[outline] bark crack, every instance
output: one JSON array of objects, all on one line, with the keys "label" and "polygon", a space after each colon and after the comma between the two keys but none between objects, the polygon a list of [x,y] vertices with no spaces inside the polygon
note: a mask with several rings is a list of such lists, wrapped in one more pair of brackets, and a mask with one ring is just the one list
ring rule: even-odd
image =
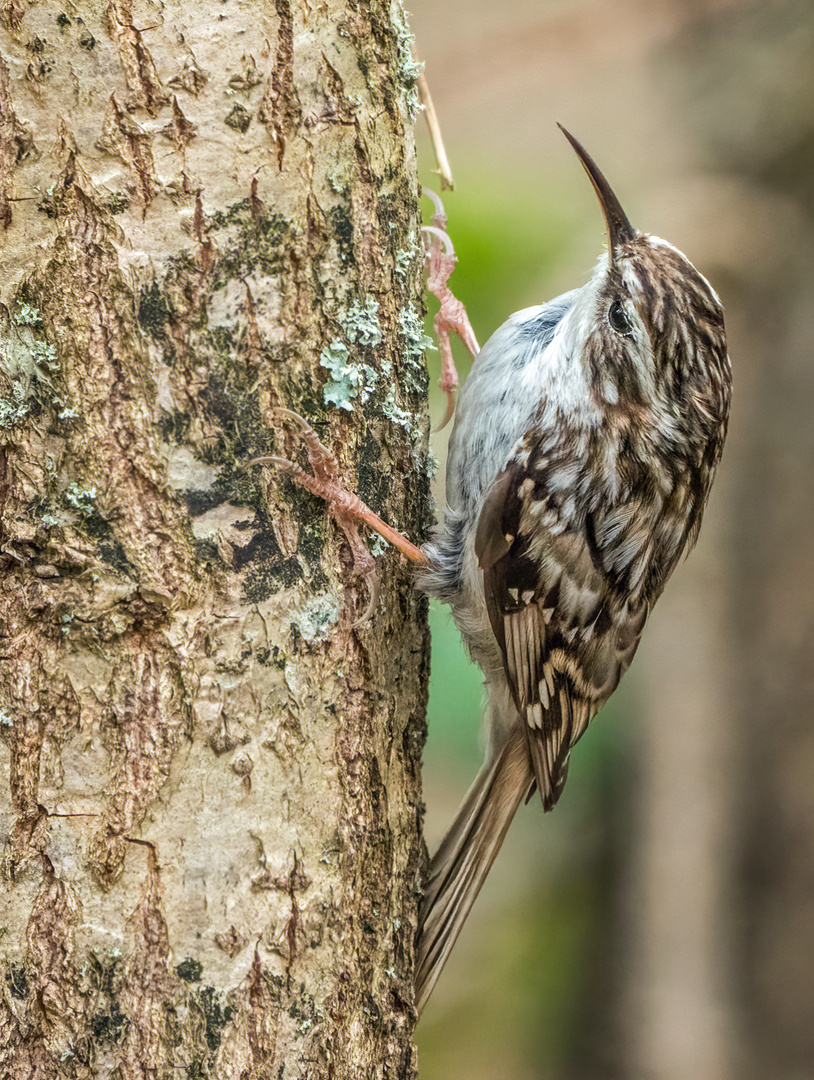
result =
[{"label": "bark crack", "polygon": [[294,84],[293,65],[294,52],[293,17],[289,0],[275,0],[275,6],[279,21],[271,73],[267,81],[258,114],[261,123],[265,124],[276,149],[278,168],[282,170],[287,140],[297,120],[299,104]]},{"label": "bark crack", "polygon": [[132,24],[132,6],[129,0],[111,0],[107,10],[108,21],[112,37],[118,49],[120,59],[132,100],[132,107],[141,107],[154,116],[169,99],[160,82],[150,53],[143,41],[142,33]]},{"label": "bark crack", "polygon": [[6,230],[12,222],[12,212],[11,208],[12,176],[17,164],[30,153],[33,146],[33,138],[30,132],[18,119],[14,109],[11,96],[9,72],[4,59],[0,55],[0,222]]},{"label": "bark crack", "polygon": [[106,151],[117,157],[133,171],[139,199],[145,212],[160,187],[155,170],[152,149],[152,137],[132,119],[127,112],[120,107],[113,94],[111,94],[102,127],[102,134],[97,143],[98,148]]}]

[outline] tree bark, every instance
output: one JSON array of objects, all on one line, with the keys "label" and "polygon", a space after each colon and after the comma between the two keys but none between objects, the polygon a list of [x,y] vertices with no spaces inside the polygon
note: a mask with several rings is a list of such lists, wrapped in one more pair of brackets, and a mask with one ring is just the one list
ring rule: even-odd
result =
[{"label": "tree bark", "polygon": [[380,557],[381,600],[370,623],[354,626],[369,599],[345,541],[320,500],[246,462],[259,453],[303,457],[273,411],[283,405],[310,419],[338,456],[346,483],[415,538],[427,518],[425,374],[422,366],[421,265],[413,136],[416,72],[399,1],[358,3],[95,2],[78,7],[8,0],[0,5],[0,218],[4,227],[0,335],[0,753],[2,764],[3,889],[0,898],[0,1077],[413,1077],[412,971],[420,842],[420,760],[428,653],[424,608],[398,555]]}]

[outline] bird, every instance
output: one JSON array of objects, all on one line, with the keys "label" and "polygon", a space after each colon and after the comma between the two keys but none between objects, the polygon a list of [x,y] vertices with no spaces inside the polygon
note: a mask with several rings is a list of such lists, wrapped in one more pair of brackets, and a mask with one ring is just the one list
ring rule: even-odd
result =
[{"label": "bird", "polygon": [[584,147],[561,127],[593,185],[605,221],[607,247],[586,284],[544,304],[518,311],[500,326],[476,356],[458,399],[448,453],[445,520],[422,550],[419,586],[448,605],[468,650],[484,674],[487,693],[488,745],[485,762],[431,863],[420,906],[415,985],[417,1012],[424,1008],[519,807],[537,792],[547,812],[557,803],[565,784],[571,751],[631,663],[650,612],[682,555],[694,546],[726,436],[731,393],[731,373],[721,301],[709,283],[674,245],[633,227],[608,182]]},{"label": "bird", "polygon": [[[681,557],[694,546],[725,441],[732,383],[722,305],[713,287],[674,245],[633,227],[606,179],[584,147],[560,124],[593,186],[604,218],[608,244],[587,283],[544,304],[513,313],[478,352],[471,326],[446,285],[455,261],[451,242],[441,251],[438,204],[428,283],[442,302],[441,332],[456,331],[476,356],[457,400],[446,469],[446,510],[443,522],[420,550],[343,486],[337,461],[307,421],[286,409],[276,410],[306,444],[311,472],[285,457],[263,455],[248,463],[281,466],[301,486],[325,499],[347,537],[357,570],[371,585],[371,602],[357,625],[370,617],[376,605],[375,566],[357,531],[363,522],[415,563],[418,586],[449,605],[463,642],[485,676],[488,737],[485,761],[429,866],[421,897],[416,944],[415,1007],[420,1016],[520,805],[538,792],[545,812],[555,807],[566,781],[571,751],[632,662],[648,617]],[[453,395],[457,377],[448,369],[443,386]]]}]

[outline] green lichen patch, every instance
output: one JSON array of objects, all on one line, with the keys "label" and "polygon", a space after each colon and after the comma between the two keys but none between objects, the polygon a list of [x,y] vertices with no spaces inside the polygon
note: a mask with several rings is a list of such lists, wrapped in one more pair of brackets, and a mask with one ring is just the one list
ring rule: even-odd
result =
[{"label": "green lichen patch", "polygon": [[41,325],[42,321],[39,311],[31,305],[25,302],[19,302],[13,317],[15,324],[19,326],[29,326],[33,327]]},{"label": "green lichen patch", "polygon": [[413,272],[416,260],[416,254],[411,248],[403,248],[396,251],[395,266],[395,274],[402,279],[406,279],[408,275]]},{"label": "green lichen patch", "polygon": [[411,365],[423,364],[424,353],[428,349],[435,350],[433,339],[425,333],[423,316],[412,306],[401,308],[398,314],[398,321],[403,344],[403,354],[406,361]]},{"label": "green lichen patch", "polygon": [[0,334],[0,429],[10,429],[21,423],[50,411],[58,416],[69,409],[57,390],[55,377],[61,370],[56,346],[43,336],[43,320],[40,310],[32,301],[30,287],[21,288],[6,334]]},{"label": "green lichen patch", "polygon": [[413,54],[414,38],[405,22],[395,16],[393,24],[396,35],[397,56],[398,60],[397,71],[398,77],[405,91],[405,103],[409,117],[413,120],[422,109],[417,92],[416,83],[424,67],[423,63],[416,61]]},{"label": "green lichen patch", "polygon": [[52,373],[59,370],[56,348],[50,343],[35,339],[32,345],[32,358],[36,366],[39,370],[40,378],[45,377],[42,367],[48,368]]},{"label": "green lichen patch", "polygon": [[382,331],[378,316],[378,303],[373,296],[367,296],[361,300],[352,302],[341,317],[339,321],[345,335],[350,342],[366,348],[373,348],[382,342]]},{"label": "green lichen patch", "polygon": [[291,612],[291,620],[297,627],[303,639],[307,641],[324,640],[329,634],[338,621],[342,610],[342,602],[340,598],[330,593],[326,592],[312,596],[302,607]]},{"label": "green lichen patch", "polygon": [[362,403],[368,399],[375,383],[376,377],[375,371],[352,359],[348,348],[342,342],[332,341],[320,352],[320,365],[328,371],[331,377],[322,390],[325,403],[352,412],[358,398]]},{"label": "green lichen patch", "polygon": [[412,89],[423,70],[424,64],[416,60],[413,54],[414,38],[405,22],[398,20],[394,20],[398,58],[398,75],[403,84]]},{"label": "green lichen patch", "polygon": [[361,351],[373,349],[381,343],[383,335],[378,313],[378,303],[372,295],[359,300],[352,301],[337,319],[347,344],[337,339],[330,341],[320,352],[320,365],[328,371],[331,377],[323,388],[323,399],[325,403],[351,412],[358,403],[366,404],[379,384],[379,369],[365,362],[357,355]]},{"label": "green lichen patch", "polygon": [[65,500],[70,507],[87,517],[92,516],[96,511],[96,488],[92,486],[86,489],[81,487],[78,483],[72,482],[65,491],[64,496]]},{"label": "green lichen patch", "polygon": [[15,381],[6,389],[4,397],[0,397],[0,428],[11,429],[26,418],[30,410],[30,404],[28,398],[27,388],[22,381]]}]

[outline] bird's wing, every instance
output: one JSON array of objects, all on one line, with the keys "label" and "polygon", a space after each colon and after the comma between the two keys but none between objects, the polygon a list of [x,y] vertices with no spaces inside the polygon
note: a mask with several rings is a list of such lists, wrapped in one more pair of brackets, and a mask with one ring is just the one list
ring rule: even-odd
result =
[{"label": "bird's wing", "polygon": [[565,782],[569,753],[602,703],[608,698],[632,658],[646,618],[646,606],[618,593],[597,559],[585,527],[571,527],[555,512],[529,467],[515,457],[487,494],[479,517],[475,548],[484,576],[485,599],[490,622],[502,654],[507,679],[519,714],[523,717],[536,779],[546,809],[554,805]]}]

